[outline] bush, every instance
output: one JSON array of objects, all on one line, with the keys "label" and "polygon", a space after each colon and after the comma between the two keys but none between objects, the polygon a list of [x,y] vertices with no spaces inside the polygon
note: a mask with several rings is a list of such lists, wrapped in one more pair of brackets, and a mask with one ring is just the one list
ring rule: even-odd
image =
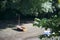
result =
[{"label": "bush", "polygon": [[54,17],[53,15],[53,17],[49,19],[45,18],[39,19],[40,18],[35,18],[34,23],[33,25],[39,27],[50,28],[52,33],[55,32],[55,34],[53,35],[59,36],[60,34],[60,20],[59,22],[60,18],[58,16],[58,19],[56,14]]}]

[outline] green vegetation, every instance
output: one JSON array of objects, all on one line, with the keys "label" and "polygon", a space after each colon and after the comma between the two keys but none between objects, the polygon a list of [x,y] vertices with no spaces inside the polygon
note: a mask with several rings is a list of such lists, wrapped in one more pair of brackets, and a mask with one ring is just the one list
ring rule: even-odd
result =
[{"label": "green vegetation", "polygon": [[50,16],[57,13],[56,9],[57,10],[59,11],[59,8],[57,6],[58,3],[56,1],[52,0],[1,0],[0,3],[0,19],[11,19],[16,18],[17,14],[25,17],[29,17],[33,18],[37,17],[41,18],[45,17],[50,18]]}]

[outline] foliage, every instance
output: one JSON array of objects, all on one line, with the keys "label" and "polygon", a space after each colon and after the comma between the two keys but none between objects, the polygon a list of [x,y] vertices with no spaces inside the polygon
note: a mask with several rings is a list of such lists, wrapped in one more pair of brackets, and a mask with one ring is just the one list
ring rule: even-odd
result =
[{"label": "foliage", "polygon": [[[52,0],[2,0],[0,1],[0,11],[1,13],[0,13],[2,16],[0,16],[0,17],[5,18],[6,17],[7,18],[8,17],[8,18],[11,18],[12,15],[12,18],[16,17],[16,14],[23,15],[23,16],[38,17],[39,14],[45,14],[45,13],[51,12],[52,13],[54,11],[53,9],[56,9],[52,6],[53,3],[52,3]],[[7,16],[9,14],[9,16]],[[42,16],[42,15],[39,15]],[[3,14],[4,14],[4,15]],[[6,15],[5,15],[6,14]],[[37,15],[36,14],[37,14]],[[43,16],[44,16],[44,15]]]},{"label": "foliage", "polygon": [[43,3],[42,4],[42,10],[45,12],[52,12],[53,14],[53,10],[54,8],[53,7],[55,6],[52,6],[52,3],[48,1]]},{"label": "foliage", "polygon": [[[60,16],[59,15],[60,15],[60,11],[59,11],[60,10],[60,4],[57,2],[57,0],[56,1],[53,0],[52,1],[49,1],[49,2],[47,1],[47,2],[45,2],[42,4],[42,10],[43,12],[42,13],[45,13],[45,14],[42,15],[40,14],[40,17],[42,16],[42,18],[40,18],[40,19],[38,18],[34,20],[36,21],[36,23],[34,23],[33,25],[38,26],[38,27],[45,27],[45,28],[49,28],[52,29],[52,33],[55,32],[55,35],[60,35],[60,32],[59,31],[60,31],[59,29],[60,29],[60,21],[59,20],[60,20]],[[37,19],[39,19],[40,21],[38,22]],[[34,24],[38,23],[37,25]],[[47,6],[48,4],[49,6]],[[48,16],[46,17],[46,16]],[[54,2],[54,3],[53,3]],[[47,13],[47,14],[46,13]]]},{"label": "foliage", "polygon": [[45,26],[47,22],[47,19],[45,18],[41,19],[35,18],[34,24],[32,25],[37,25],[38,27],[43,26]]},{"label": "foliage", "polygon": [[36,26],[41,27],[50,28],[52,33],[55,32],[55,34],[60,35],[60,20],[59,22],[60,18],[59,16],[57,19],[57,15],[54,15],[53,17],[49,19],[45,18],[41,19],[37,18],[36,17],[33,25]]}]

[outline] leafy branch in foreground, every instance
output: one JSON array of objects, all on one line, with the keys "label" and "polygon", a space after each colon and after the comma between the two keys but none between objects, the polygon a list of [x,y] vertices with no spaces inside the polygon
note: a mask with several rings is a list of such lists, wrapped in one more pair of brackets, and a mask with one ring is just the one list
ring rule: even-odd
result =
[{"label": "leafy branch in foreground", "polygon": [[60,34],[60,20],[59,22],[60,18],[59,17],[58,19],[56,14],[54,17],[49,19],[45,18],[41,19],[37,18],[36,17],[33,25],[39,27],[50,28],[52,33],[56,33],[54,34],[59,36]]}]

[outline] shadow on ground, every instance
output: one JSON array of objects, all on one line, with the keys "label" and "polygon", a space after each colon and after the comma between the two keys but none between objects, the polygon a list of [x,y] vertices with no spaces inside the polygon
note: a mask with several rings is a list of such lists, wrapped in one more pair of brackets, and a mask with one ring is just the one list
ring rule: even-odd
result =
[{"label": "shadow on ground", "polygon": [[[16,20],[0,20],[0,29],[11,28],[16,27],[17,24],[18,26],[18,21]],[[27,23],[32,23],[34,21],[30,20],[21,20],[20,23],[20,25]],[[14,30],[16,30],[15,28]]]},{"label": "shadow on ground", "polygon": [[17,22],[13,21],[3,20],[1,21],[0,22],[0,29],[4,29],[9,27],[10,28],[15,27],[16,24],[17,26]]},{"label": "shadow on ground", "polygon": [[19,32],[22,32],[24,30],[16,29],[12,29]]}]

